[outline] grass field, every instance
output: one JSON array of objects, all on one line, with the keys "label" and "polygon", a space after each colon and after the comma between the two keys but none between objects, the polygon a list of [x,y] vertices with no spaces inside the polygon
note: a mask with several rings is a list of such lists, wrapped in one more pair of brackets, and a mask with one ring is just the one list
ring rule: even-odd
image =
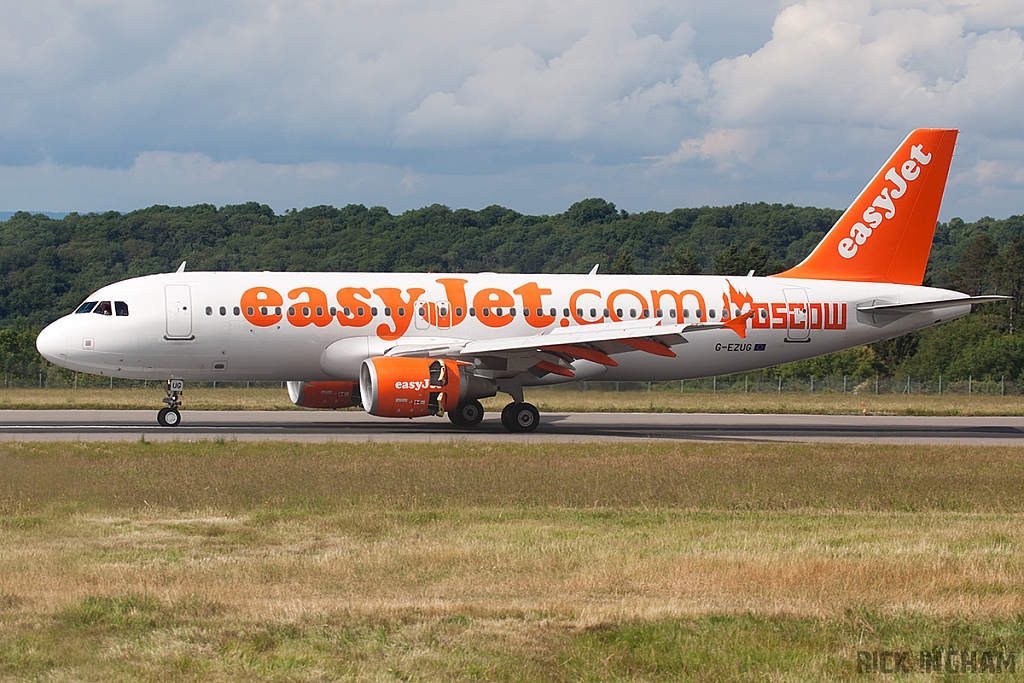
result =
[{"label": "grass field", "polygon": [[205,442],[156,444],[4,444],[0,459],[0,680],[379,680],[584,681],[854,680],[857,651],[949,649],[1014,653],[1024,672],[1024,451],[1008,448],[718,444],[586,445],[462,444],[270,444]]},{"label": "grass field", "polygon": [[[645,391],[578,391],[572,387],[526,389],[526,398],[544,412],[648,412],[777,414],[782,413],[843,414],[929,415],[940,416],[969,415],[1024,415],[1024,396],[1016,395],[911,394],[793,393],[761,393]],[[0,389],[0,409],[156,409],[161,407],[162,389],[155,386],[150,388]],[[191,410],[305,410],[292,405],[284,388],[229,388],[189,388],[184,395],[184,408]],[[502,395],[483,401],[489,411],[498,412],[510,399]]]}]

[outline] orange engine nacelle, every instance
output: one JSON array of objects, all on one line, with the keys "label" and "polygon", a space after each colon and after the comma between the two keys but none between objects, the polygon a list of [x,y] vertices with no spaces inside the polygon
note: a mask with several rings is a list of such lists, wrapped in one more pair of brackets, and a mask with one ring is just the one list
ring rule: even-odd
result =
[{"label": "orange engine nacelle", "polygon": [[352,382],[335,381],[315,382],[289,381],[287,385],[289,397],[294,404],[302,407],[313,408],[344,408],[359,405],[358,383]]},{"label": "orange engine nacelle", "polygon": [[462,386],[460,363],[450,360],[392,357],[377,357],[364,360],[360,369],[360,390],[364,410],[371,415],[386,417],[416,417],[441,414],[455,409],[459,402]]}]

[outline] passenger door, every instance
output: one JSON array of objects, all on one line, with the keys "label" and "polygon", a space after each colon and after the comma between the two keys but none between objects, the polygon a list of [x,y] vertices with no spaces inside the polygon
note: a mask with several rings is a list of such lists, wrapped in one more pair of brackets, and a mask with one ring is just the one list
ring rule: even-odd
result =
[{"label": "passenger door", "polygon": [[165,286],[166,320],[166,332],[165,339],[172,340],[190,340],[195,338],[192,332],[192,310],[190,286],[183,284],[171,284]]}]

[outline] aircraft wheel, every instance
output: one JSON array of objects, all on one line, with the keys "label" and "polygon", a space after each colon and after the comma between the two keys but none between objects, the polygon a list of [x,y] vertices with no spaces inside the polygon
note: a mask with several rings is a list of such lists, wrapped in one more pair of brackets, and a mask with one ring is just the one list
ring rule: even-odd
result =
[{"label": "aircraft wheel", "polygon": [[479,401],[475,399],[459,405],[455,410],[448,413],[449,419],[458,426],[463,427],[475,427],[481,422],[484,416],[484,409]]},{"label": "aircraft wheel", "polygon": [[532,404],[526,403],[511,403],[503,411],[503,424],[509,432],[520,433],[532,432],[539,426],[540,420],[539,412]]},{"label": "aircraft wheel", "polygon": [[163,408],[158,413],[157,418],[159,425],[166,427],[174,427],[179,425],[181,420],[180,413],[176,410],[168,408]]},{"label": "aircraft wheel", "polygon": [[509,403],[502,409],[501,416],[501,422],[503,427],[509,432],[515,431],[511,424],[511,414],[513,409],[517,404],[513,403]]}]

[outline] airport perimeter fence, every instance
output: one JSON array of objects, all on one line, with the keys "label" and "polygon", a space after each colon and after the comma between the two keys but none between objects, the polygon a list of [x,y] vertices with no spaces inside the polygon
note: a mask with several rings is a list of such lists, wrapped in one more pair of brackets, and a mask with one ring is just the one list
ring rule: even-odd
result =
[{"label": "airport perimeter fence", "polygon": [[[1024,395],[1024,382],[1000,376],[972,377],[952,380],[942,377],[926,378],[873,375],[868,377],[836,376],[794,378],[757,373],[732,375],[681,381],[643,382],[613,382],[585,381],[552,386],[549,390],[616,392],[672,392],[710,394],[723,393],[850,394],[861,395],[878,394],[989,395],[1015,396]],[[4,373],[2,388],[76,389],[81,388],[161,388],[163,380],[130,380],[77,373],[53,366],[29,373]],[[232,382],[209,381],[186,383],[191,389],[200,387],[221,389],[260,388],[285,389],[284,382]]]},{"label": "airport perimeter fence", "polygon": [[735,393],[837,394],[872,395],[913,394],[994,395],[1015,396],[1024,395],[1024,381],[1015,381],[1002,376],[950,380],[941,376],[933,378],[895,377],[878,375],[866,377],[840,376],[812,377],[791,377],[741,374],[692,380],[665,382],[584,382],[575,384],[577,391],[648,391],[694,393]]}]

